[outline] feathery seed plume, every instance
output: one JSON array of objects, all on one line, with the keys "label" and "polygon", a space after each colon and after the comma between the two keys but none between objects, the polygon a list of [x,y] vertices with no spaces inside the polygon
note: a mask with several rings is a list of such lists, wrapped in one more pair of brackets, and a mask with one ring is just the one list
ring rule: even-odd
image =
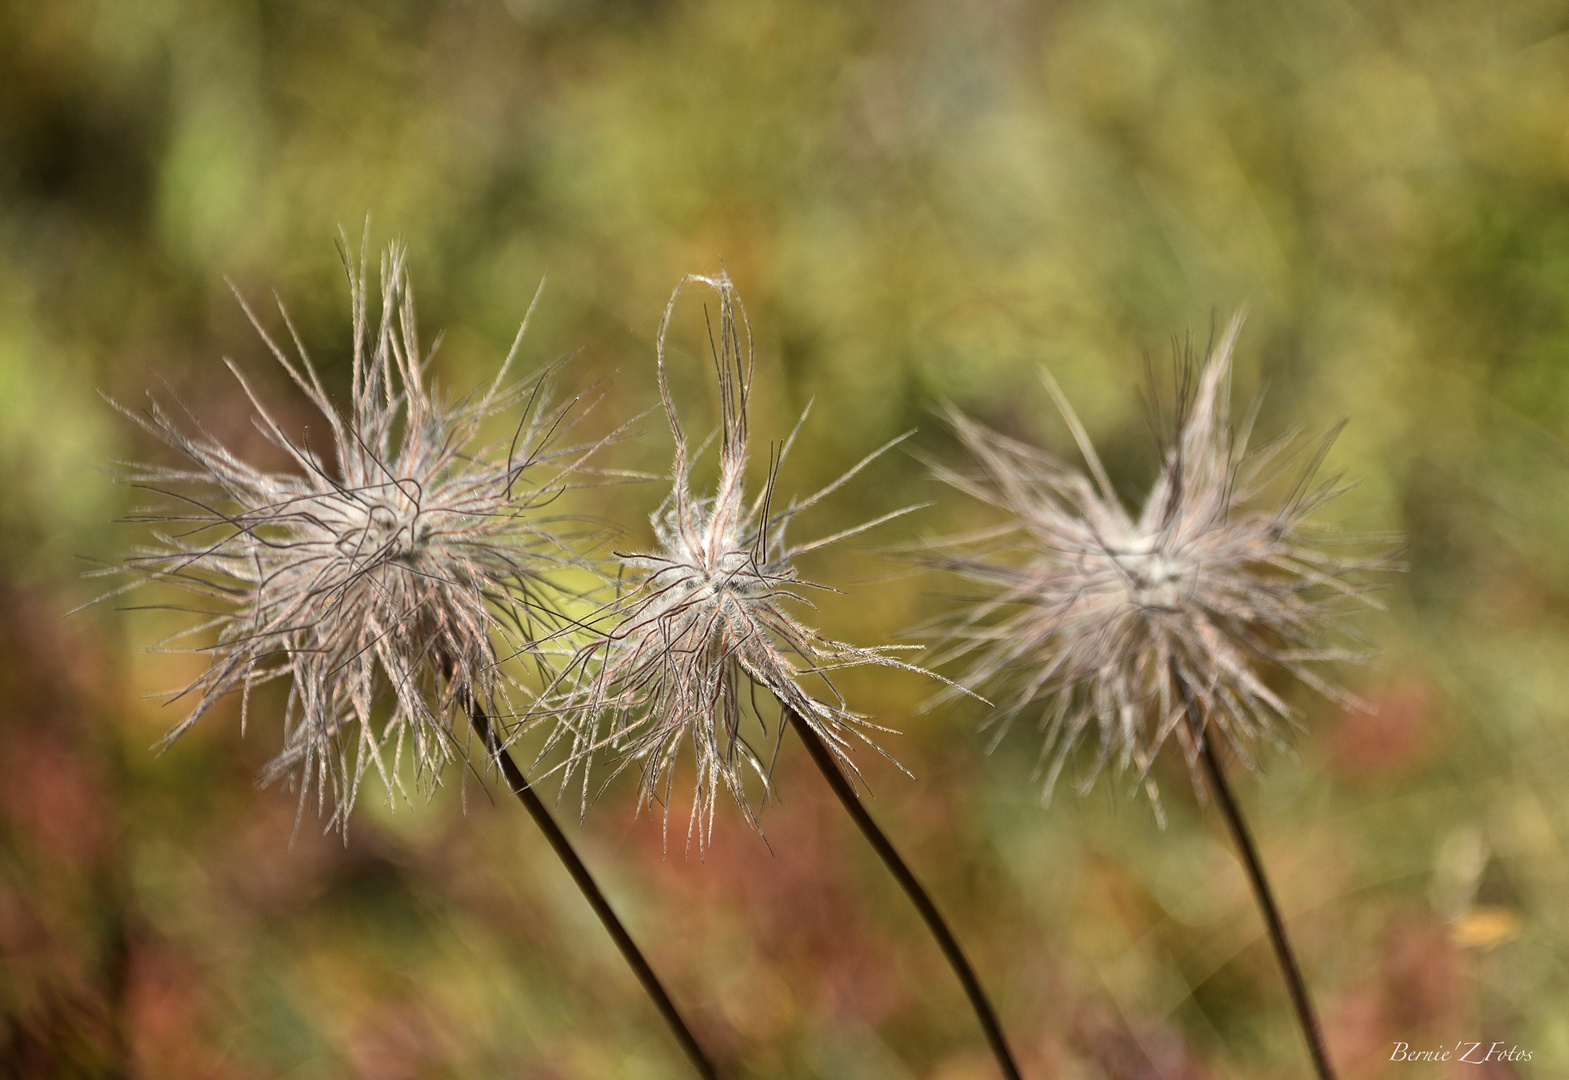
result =
[{"label": "feathery seed plume", "polygon": [[[326,828],[343,827],[368,769],[375,769],[390,794],[404,792],[398,766],[407,753],[420,786],[434,785],[444,764],[467,753],[467,740],[448,725],[468,694],[494,714],[508,696],[499,661],[527,651],[559,624],[550,570],[578,563],[553,522],[536,513],[559,494],[593,448],[554,445],[571,403],[549,406],[544,398],[549,367],[512,386],[505,384],[529,319],[486,391],[445,401],[427,383],[404,247],[394,243],[382,257],[380,321],[369,320],[366,252],[356,268],[344,245],[353,316],[352,394],[347,415],[334,403],[280,302],[296,355],[291,359],[240,301],[272,355],[326,421],[327,453],[286,433],[233,361],[226,361],[255,408],[257,429],[290,457],[292,471],[268,471],[239,459],[195,420],[187,431],[154,400],[143,415],[120,410],[189,461],[183,468],[135,467],[127,478],[169,500],[139,516],[165,529],[128,562],[137,579],[111,595],[157,581],[199,596],[206,620],[164,643],[214,634],[216,641],[191,649],[209,656],[209,666],[175,698],[194,699],[187,716],[164,737],[170,743],[230,692],[242,694],[242,728],[252,689],[277,678],[289,680],[282,751],[265,771],[264,782],[291,775],[300,782],[300,812],[314,784],[320,813],[331,787],[334,808]],[[484,420],[521,404],[525,414],[510,438],[493,445],[476,443]]]},{"label": "feathery seed plume", "polygon": [[1049,374],[1042,374],[1088,466],[1089,477],[1047,454],[990,430],[950,408],[947,418],[980,469],[975,474],[934,466],[940,480],[1005,512],[1006,521],[997,527],[932,543],[923,558],[985,589],[988,595],[942,627],[947,644],[934,662],[965,662],[970,686],[1000,686],[997,741],[1016,717],[1038,708],[1046,739],[1040,756],[1046,798],[1079,745],[1094,736],[1098,746],[1080,789],[1085,791],[1108,761],[1141,780],[1159,817],[1159,794],[1149,771],[1163,742],[1175,736],[1198,786],[1199,733],[1185,720],[1190,695],[1207,719],[1207,737],[1222,737],[1249,766],[1260,738],[1280,745],[1283,725],[1297,722],[1293,708],[1265,679],[1269,670],[1282,671],[1339,703],[1358,704],[1314,669],[1323,662],[1362,657],[1343,623],[1347,599],[1367,599],[1367,572],[1388,564],[1382,556],[1355,557],[1330,548],[1367,542],[1312,528],[1308,519],[1344,490],[1337,479],[1314,479],[1335,432],[1304,453],[1290,432],[1250,450],[1248,442],[1257,404],[1234,434],[1230,414],[1231,359],[1242,319],[1240,314],[1232,320],[1202,366],[1181,365],[1173,438],[1163,449],[1163,469],[1136,518],[1118,498],[1084,428]]},{"label": "feathery seed plume", "polygon": [[[864,648],[828,639],[792,613],[790,607],[811,606],[803,591],[820,587],[800,578],[794,558],[862,532],[913,509],[902,509],[826,537],[792,545],[785,536],[794,519],[847,482],[904,436],[876,450],[823,489],[780,510],[775,505],[776,479],[806,416],[779,448],[761,491],[748,499],[745,483],[754,356],[747,314],[726,274],[716,277],[689,276],[674,290],[659,327],[656,352],[662,400],[675,442],[672,491],[651,518],[658,547],[652,553],[618,555],[627,590],[608,615],[609,627],[568,666],[580,679],[570,698],[579,721],[569,735],[576,748],[570,768],[582,766],[586,801],[588,758],[609,744],[623,752],[618,770],[634,762],[641,768],[640,809],[657,800],[667,807],[674,765],[686,741],[695,752],[696,794],[687,834],[702,848],[710,841],[716,792],[727,788],[754,827],[758,824],[744,785],[750,772],[768,793],[772,756],[753,743],[748,715],[760,736],[768,739],[767,698],[802,716],[849,772],[859,775],[848,753],[856,739],[878,749],[867,732],[886,731],[850,709],[832,681],[832,671],[868,664],[919,670],[894,658],[895,646]],[[706,284],[719,296],[718,339],[710,341],[720,392],[717,488],[707,497],[693,492],[693,458],[677,414],[666,376],[666,335],[677,298],[686,283]],[[825,693],[818,697],[800,686],[809,675]]]}]

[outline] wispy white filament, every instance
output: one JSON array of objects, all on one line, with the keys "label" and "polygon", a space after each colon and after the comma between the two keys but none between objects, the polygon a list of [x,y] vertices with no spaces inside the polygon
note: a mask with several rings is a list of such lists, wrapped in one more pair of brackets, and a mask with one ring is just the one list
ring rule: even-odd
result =
[{"label": "wispy white filament", "polygon": [[1271,671],[1284,673],[1340,702],[1353,700],[1316,671],[1321,663],[1361,656],[1341,622],[1348,598],[1366,600],[1367,572],[1385,561],[1339,554],[1347,538],[1311,528],[1309,518],[1343,490],[1336,480],[1314,481],[1333,433],[1304,456],[1288,434],[1250,451],[1251,413],[1235,433],[1229,416],[1232,355],[1241,322],[1233,319],[1201,368],[1183,367],[1173,440],[1163,451],[1163,470],[1136,517],[1120,501],[1083,427],[1049,374],[1045,380],[1083,455],[1089,475],[949,410],[949,421],[980,469],[971,473],[935,466],[941,480],[1005,512],[1002,526],[934,543],[926,557],[983,588],[984,596],[943,627],[947,643],[938,660],[967,664],[967,682],[998,699],[998,739],[1017,716],[1036,713],[1046,736],[1040,763],[1047,797],[1078,746],[1092,738],[1096,747],[1084,787],[1109,763],[1137,775],[1159,811],[1158,793],[1149,771],[1162,744],[1175,736],[1192,770],[1196,765],[1200,733],[1185,719],[1190,695],[1205,718],[1208,736],[1224,738],[1249,765],[1260,738],[1278,743],[1295,710],[1267,680]]},{"label": "wispy white filament", "polygon": [[[695,752],[696,793],[687,836],[702,848],[710,840],[716,794],[726,788],[753,824],[757,822],[745,786],[750,773],[767,793],[773,754],[761,740],[777,739],[782,727],[770,734],[768,719],[776,706],[799,713],[852,774],[851,748],[879,728],[850,708],[831,680],[835,670],[866,665],[910,668],[892,655],[896,647],[863,648],[828,639],[793,613],[810,606],[804,591],[819,587],[800,578],[794,557],[861,532],[907,511],[900,510],[825,538],[792,545],[785,536],[795,519],[854,476],[899,439],[873,452],[826,488],[781,510],[776,505],[776,477],[800,430],[800,423],[780,448],[761,491],[748,498],[745,487],[754,352],[746,316],[727,275],[684,279],[711,288],[718,295],[719,325],[713,352],[721,399],[717,485],[710,496],[693,492],[693,460],[666,380],[666,333],[681,285],[672,296],[659,329],[657,355],[661,396],[675,442],[672,490],[652,518],[656,542],[652,552],[619,555],[625,590],[600,637],[580,653],[571,669],[581,678],[568,711],[579,718],[570,734],[587,786],[587,759],[599,747],[610,745],[622,752],[620,767],[635,763],[641,770],[641,805],[668,801],[675,764],[688,741]],[[801,686],[810,677],[815,693]]]},{"label": "wispy white filament", "polygon": [[[129,561],[139,584],[162,582],[197,596],[205,619],[164,644],[195,640],[209,667],[175,698],[192,701],[187,716],[165,736],[171,742],[232,691],[243,696],[242,723],[253,689],[274,679],[288,680],[283,748],[264,778],[298,777],[302,810],[314,784],[319,812],[332,791],[328,828],[344,825],[367,771],[375,770],[391,793],[403,791],[399,765],[407,754],[418,782],[436,783],[443,765],[469,746],[456,699],[467,693],[494,713],[508,694],[498,661],[527,650],[557,625],[551,571],[577,561],[542,508],[555,498],[593,448],[558,448],[552,440],[569,407],[544,404],[546,369],[515,385],[506,382],[523,330],[486,391],[448,402],[428,388],[403,247],[394,244],[382,258],[380,319],[370,319],[365,256],[358,267],[345,255],[353,313],[352,389],[348,412],[339,411],[284,311],[294,350],[292,358],[245,308],[272,355],[325,420],[326,446],[297,440],[274,418],[236,365],[228,363],[255,408],[257,428],[292,462],[287,472],[260,468],[236,457],[194,419],[182,427],[154,399],[143,414],[125,413],[189,461],[180,468],[134,467],[128,478],[166,498],[141,518],[161,524],[155,543]],[[492,445],[477,442],[485,419],[521,406],[524,414],[510,438]]]}]

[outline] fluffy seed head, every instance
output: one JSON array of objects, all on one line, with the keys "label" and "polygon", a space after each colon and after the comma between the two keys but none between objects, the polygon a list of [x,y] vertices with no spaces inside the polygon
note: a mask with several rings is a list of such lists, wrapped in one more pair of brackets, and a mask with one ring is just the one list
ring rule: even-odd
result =
[{"label": "fluffy seed head", "polygon": [[[693,460],[666,379],[665,338],[681,285],[672,296],[659,329],[657,357],[662,400],[675,442],[672,491],[652,517],[656,546],[650,553],[618,555],[626,591],[612,609],[601,637],[581,652],[572,668],[582,679],[572,698],[579,722],[571,733],[587,791],[587,758],[608,744],[622,751],[620,769],[634,762],[641,768],[641,807],[657,800],[667,807],[673,768],[687,741],[695,753],[696,793],[687,836],[702,848],[710,839],[716,793],[727,788],[752,824],[756,815],[744,785],[750,773],[767,793],[773,753],[753,739],[769,739],[770,701],[805,718],[849,771],[856,771],[847,752],[855,740],[871,743],[869,719],[850,710],[831,680],[833,670],[863,665],[908,666],[893,658],[894,647],[862,648],[828,639],[791,612],[810,606],[804,591],[816,588],[797,573],[794,557],[863,531],[906,511],[896,512],[825,538],[793,545],[785,535],[794,518],[834,491],[894,443],[877,450],[822,490],[779,511],[774,505],[775,480],[801,426],[779,447],[761,492],[748,498],[745,488],[753,351],[747,316],[727,275],[684,279],[711,288],[718,296],[719,324],[712,351],[720,392],[717,486],[709,496],[694,493]],[[800,684],[811,676],[815,694]]]},{"label": "fluffy seed head", "polygon": [[[366,771],[374,767],[391,793],[400,790],[399,761],[408,752],[417,781],[434,783],[443,765],[468,744],[448,725],[461,697],[469,694],[494,712],[507,690],[498,661],[528,649],[554,617],[547,571],[573,561],[551,524],[533,511],[554,498],[580,461],[581,451],[554,448],[551,438],[566,410],[541,404],[543,371],[518,385],[504,385],[523,331],[486,392],[448,403],[428,387],[403,248],[394,244],[382,258],[380,320],[370,321],[364,253],[358,268],[345,256],[353,313],[352,393],[348,414],[339,411],[284,311],[296,356],[289,356],[245,309],[273,356],[325,420],[326,447],[293,439],[263,404],[237,366],[228,363],[255,408],[257,427],[293,464],[286,472],[260,468],[235,456],[196,422],[181,426],[155,401],[132,419],[188,460],[181,468],[133,467],[129,479],[167,498],[140,519],[162,523],[154,545],[136,553],[128,565],[137,579],[120,592],[156,580],[198,596],[205,621],[171,639],[207,638],[208,667],[175,698],[193,699],[188,716],[165,736],[171,742],[230,692],[243,695],[242,725],[252,689],[273,679],[289,680],[283,749],[263,778],[298,777],[301,810],[314,783],[320,812],[330,787],[334,802],[327,828],[344,825]],[[509,442],[489,446],[476,443],[484,419],[525,402],[524,417]]]},{"label": "fluffy seed head", "polygon": [[1348,539],[1311,527],[1309,518],[1343,490],[1335,479],[1314,480],[1334,433],[1304,454],[1289,433],[1250,451],[1251,412],[1236,433],[1230,418],[1231,361],[1241,319],[1234,318],[1202,366],[1182,365],[1173,437],[1163,449],[1163,468],[1136,518],[1118,498],[1086,432],[1048,374],[1045,379],[1080,448],[1090,475],[949,410],[949,420],[980,470],[970,473],[935,467],[941,480],[1004,511],[1002,526],[934,543],[924,557],[982,587],[985,596],[946,625],[943,659],[968,663],[968,684],[995,694],[999,740],[1016,716],[1038,712],[1046,738],[1041,758],[1046,796],[1082,742],[1097,743],[1084,789],[1110,760],[1142,781],[1159,815],[1158,791],[1148,772],[1162,744],[1174,736],[1193,770],[1202,735],[1187,718],[1190,700],[1204,718],[1208,735],[1221,737],[1250,765],[1259,739],[1279,743],[1295,711],[1266,678],[1281,671],[1340,702],[1355,702],[1314,670],[1323,662],[1361,656],[1342,624],[1348,598],[1367,600],[1368,573],[1386,561],[1335,552]]}]

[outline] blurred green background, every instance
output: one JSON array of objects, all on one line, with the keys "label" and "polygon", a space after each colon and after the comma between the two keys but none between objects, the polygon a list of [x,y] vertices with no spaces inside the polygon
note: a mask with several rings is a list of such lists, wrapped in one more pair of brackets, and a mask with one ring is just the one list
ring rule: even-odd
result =
[{"label": "blurred green background", "polygon": [[[287,418],[310,422],[228,294],[225,276],[257,304],[277,289],[336,385],[344,385],[348,322],[335,230],[408,239],[426,334],[446,330],[437,376],[459,390],[489,377],[541,277],[549,282],[524,355],[533,363],[578,348],[568,384],[616,374],[599,416],[616,423],[651,405],[653,330],[676,279],[726,263],[748,304],[759,341],[758,440],[781,437],[809,398],[817,402],[785,490],[804,491],[909,426],[928,453],[955,453],[931,407],[949,399],[1002,430],[1072,453],[1036,372],[1051,367],[1130,494],[1142,491],[1156,464],[1137,398],[1145,362],[1246,302],[1238,393],[1267,388],[1265,428],[1351,421],[1329,461],[1362,481],[1332,514],[1359,529],[1403,531],[1408,565],[1365,626],[1381,654],[1346,679],[1382,708],[1369,718],[1302,697],[1309,732],[1242,791],[1345,1076],[1569,1076],[1569,5],[1430,2],[711,0],[62,1],[0,5],[0,932],[0,1074],[30,1077],[675,1077],[685,1062],[520,808],[455,778],[425,807],[362,799],[347,847],[306,823],[292,849],[293,797],[253,786],[279,735],[273,718],[219,709],[161,758],[149,748],[178,715],[151,695],[190,678],[192,659],[145,653],[167,624],[102,607],[65,617],[98,588],[78,574],[141,539],[108,462],[163,457],[96,396],[178,395],[243,452],[262,452],[222,355],[235,356]],[[953,917],[1035,1078],[1303,1077],[1308,1066],[1262,931],[1219,823],[1169,774],[1166,831],[1115,783],[1042,809],[1028,778],[1037,740],[1023,732],[986,757],[975,708],[921,713],[930,686],[895,675],[854,682],[858,705],[905,732],[887,745],[920,779],[868,758],[875,812]],[[661,853],[658,821],[633,820],[629,785],[608,792],[574,834],[635,932],[736,1076],[960,1079],[995,1075],[960,995],[930,940],[794,744],[786,743],[766,846],[725,810],[707,859]],[[832,635],[871,645],[940,608],[941,581],[879,579],[887,564],[849,550],[811,564],[814,578],[850,589],[819,616]],[[876,537],[891,543],[962,526],[973,511],[894,454],[821,515],[823,532],[910,500],[937,504]],[[1464,1040],[1519,1046],[1532,1060],[1483,1068],[1389,1063],[1396,1041],[1425,1049]],[[590,507],[641,537],[658,491],[646,484],[603,491]],[[625,468],[666,469],[669,440],[656,417],[612,456]],[[695,360],[676,379],[683,407],[700,417],[713,395]]]}]

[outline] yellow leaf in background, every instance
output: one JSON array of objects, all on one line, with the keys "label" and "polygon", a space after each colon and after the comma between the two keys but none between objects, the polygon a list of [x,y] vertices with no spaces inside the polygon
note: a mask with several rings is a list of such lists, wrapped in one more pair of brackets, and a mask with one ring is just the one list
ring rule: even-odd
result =
[{"label": "yellow leaf in background", "polygon": [[1477,907],[1451,924],[1450,939],[1455,945],[1465,948],[1489,949],[1519,938],[1524,922],[1518,912],[1503,907]]}]

